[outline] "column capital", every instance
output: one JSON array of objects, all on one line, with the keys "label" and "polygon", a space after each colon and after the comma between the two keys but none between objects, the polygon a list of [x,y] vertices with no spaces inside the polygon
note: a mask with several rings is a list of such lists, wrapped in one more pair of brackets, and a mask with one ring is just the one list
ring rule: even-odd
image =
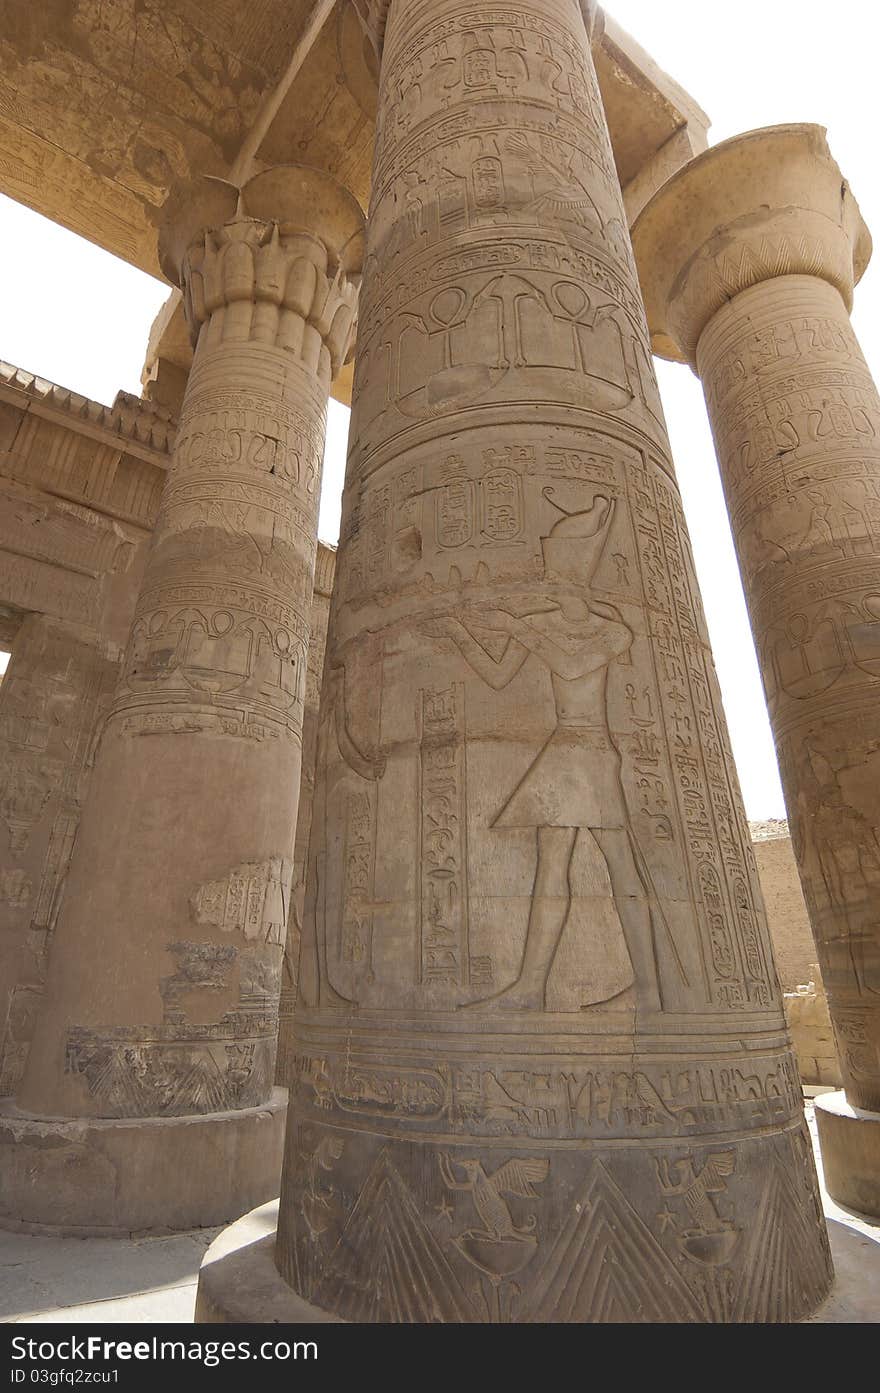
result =
[{"label": "column capital", "polygon": [[739,293],[763,281],[790,275],[816,276],[835,286],[851,309],[853,286],[862,276],[871,254],[871,239],[854,198],[828,148],[825,130],[818,125],[794,124],[764,128],[734,137],[699,155],[675,174],[647,204],[631,230],[654,352],[663,358],[694,363],[700,335],[717,311]]},{"label": "column capital", "polygon": [[159,237],[160,264],[167,277],[184,291],[184,308],[194,346],[203,327],[221,310],[225,321],[215,327],[214,340],[251,339],[293,350],[297,356],[312,357],[306,351],[317,333],[329,359],[330,378],[337,374],[350,347],[362,265],[365,217],[356,199],[329,174],[303,165],[272,166],[239,186],[208,175],[183,188],[167,203]]}]

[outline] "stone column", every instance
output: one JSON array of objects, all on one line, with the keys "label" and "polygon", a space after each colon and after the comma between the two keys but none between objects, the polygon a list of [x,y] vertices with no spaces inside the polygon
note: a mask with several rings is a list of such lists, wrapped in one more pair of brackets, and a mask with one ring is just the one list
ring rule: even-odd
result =
[{"label": "stone column", "polygon": [[[294,166],[267,170],[240,189],[208,179],[172,213],[161,237],[164,268],[182,286],[196,347],[172,464],[127,647],[120,685],[101,741],[55,941],[46,996],[17,1104],[27,1118],[9,1123],[20,1144],[4,1161],[19,1219],[74,1228],[143,1229],[215,1223],[276,1192],[284,1095],[273,1088],[281,964],[289,903],[327,390],[351,339],[364,219],[354,199],[327,174]],[[64,1140],[47,1156],[46,1130]]]},{"label": "stone column", "polygon": [[[299,1065],[288,1131],[277,1250],[291,1313],[310,1305],[353,1321],[789,1320],[816,1307],[831,1274],[796,1072],[654,377],[642,304],[583,14],[575,0],[463,8],[454,0],[392,0],[387,21],[343,519],[328,638],[295,1024]],[[200,1311],[223,1309],[220,1263],[207,1268]]]},{"label": "stone column", "polygon": [[865,1212],[880,1213],[880,590],[880,400],[848,319],[853,289],[870,256],[870,239],[855,202],[818,126],[796,125],[761,130],[724,142],[683,169],[649,204],[635,225],[634,240],[656,351],[691,363],[703,381],[779,758],[795,851],[837,1039],[846,1094],[818,1100],[817,1112],[828,1191]]}]

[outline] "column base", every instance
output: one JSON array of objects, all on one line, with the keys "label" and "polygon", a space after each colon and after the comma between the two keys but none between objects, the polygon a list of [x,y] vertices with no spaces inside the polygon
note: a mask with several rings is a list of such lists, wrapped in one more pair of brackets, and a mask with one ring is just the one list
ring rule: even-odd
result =
[{"label": "column base", "polygon": [[[224,1230],[207,1249],[200,1268],[194,1323],[299,1325],[317,1323],[341,1323],[340,1318],[303,1300],[284,1282],[275,1265],[274,1256],[278,1215],[277,1199],[252,1211]],[[836,1277],[829,1293],[818,1309],[802,1318],[804,1322],[819,1323],[873,1322],[876,1318],[876,1303],[871,1294],[880,1284],[880,1246],[866,1241],[839,1221],[828,1224]]]},{"label": "column base", "polygon": [[0,1103],[0,1228],[47,1235],[100,1236],[156,1235],[227,1223],[279,1193],[287,1104],[287,1089],[276,1087],[265,1105],[247,1110],[166,1118],[100,1119],[44,1119],[20,1113],[10,1098]]},{"label": "column base", "polygon": [[294,1292],[281,1277],[274,1260],[279,1205],[277,1199],[246,1214],[219,1234],[205,1254],[200,1269],[194,1317],[195,1323],[246,1324],[273,1324],[342,1323],[338,1317],[310,1304]]},{"label": "column base", "polygon": [[847,1101],[843,1090],[818,1096],[814,1105],[826,1190],[837,1202],[871,1217],[880,1217],[880,1114],[852,1107]]}]

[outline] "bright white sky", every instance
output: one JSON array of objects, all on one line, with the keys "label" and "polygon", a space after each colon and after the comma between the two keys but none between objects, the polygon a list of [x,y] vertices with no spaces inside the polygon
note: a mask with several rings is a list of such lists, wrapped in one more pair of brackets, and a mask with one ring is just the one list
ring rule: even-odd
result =
[{"label": "bright white sky", "polygon": [[[711,144],[756,127],[797,120],[826,125],[831,149],[855,193],[869,228],[880,229],[880,179],[877,150],[877,55],[880,50],[880,5],[870,0],[766,0],[607,0],[605,8],[712,117]],[[138,394],[149,324],[168,294],[167,287],[0,195],[0,357],[109,405],[119,387]],[[658,375],[748,816],[757,819],[785,816],[769,727],[700,386],[687,368],[658,362]],[[324,541],[336,541],[349,412],[331,401],[319,531]],[[857,294],[853,322],[875,376],[880,372],[880,271],[870,266]]]}]

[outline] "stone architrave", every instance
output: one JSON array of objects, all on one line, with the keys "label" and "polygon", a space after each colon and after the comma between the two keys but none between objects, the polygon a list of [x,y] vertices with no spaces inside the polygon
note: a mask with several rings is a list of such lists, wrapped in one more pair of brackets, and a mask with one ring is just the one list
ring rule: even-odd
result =
[{"label": "stone architrave", "polygon": [[18,1142],[3,1152],[3,1214],[30,1224],[137,1229],[213,1224],[276,1192],[285,1096],[273,1088],[281,968],[289,906],[327,390],[350,345],[362,256],[363,214],[350,194],[323,172],[291,166],[265,170],[239,189],[213,179],[186,193],[164,227],[161,242],[165,272],[182,284],[196,348],[170,471],[128,642],[120,684],[101,740],[54,943],[46,992],[14,1118],[4,1118],[0,1135]]},{"label": "stone architrave", "polygon": [[799,1087],[650,356],[642,303],[583,14],[574,0],[464,6],[457,0],[392,0],[385,33],[376,152],[358,337],[352,433],[326,659],[296,1012],[297,1074],[289,1121],[276,1260],[292,1301],[353,1321],[796,1320],[822,1301],[832,1275]]},{"label": "stone architrave", "polygon": [[703,383],[773,729],[795,851],[837,1040],[846,1097],[818,1101],[817,1112],[828,1191],[865,1212],[880,1213],[880,653],[880,399],[849,321],[853,288],[870,257],[870,237],[819,126],[789,125],[751,132],[715,147],[678,173],[642,212],[633,233],[655,351],[691,363]]}]

